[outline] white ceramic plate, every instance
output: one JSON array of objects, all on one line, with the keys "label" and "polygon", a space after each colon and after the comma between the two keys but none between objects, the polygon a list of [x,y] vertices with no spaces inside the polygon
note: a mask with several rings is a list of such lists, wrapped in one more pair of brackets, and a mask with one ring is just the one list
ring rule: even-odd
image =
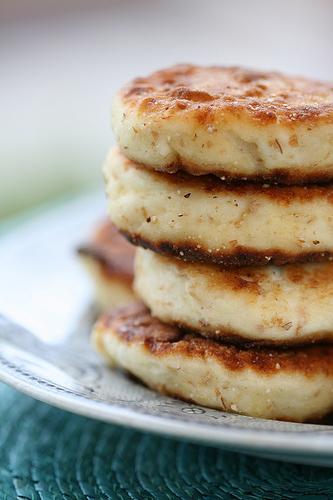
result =
[{"label": "white ceramic plate", "polygon": [[102,420],[192,441],[272,458],[312,464],[333,465],[333,426],[285,423],[233,415],[200,407],[158,395],[120,373],[106,368],[89,346],[89,329],[93,320],[92,295],[89,282],[75,256],[75,246],[87,237],[95,221],[103,216],[105,208],[101,197],[91,195],[64,202],[56,207],[46,209],[2,235],[0,246],[0,380],[38,399],[75,413]]}]

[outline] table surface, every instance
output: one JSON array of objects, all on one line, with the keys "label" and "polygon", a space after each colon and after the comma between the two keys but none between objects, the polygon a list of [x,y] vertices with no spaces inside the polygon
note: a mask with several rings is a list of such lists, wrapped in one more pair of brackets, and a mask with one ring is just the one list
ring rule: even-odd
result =
[{"label": "table surface", "polygon": [[333,469],[287,464],[245,456],[208,447],[200,446],[154,436],[99,422],[62,411],[23,395],[1,384],[0,391],[0,499],[27,499],[31,500],[70,499],[88,500],[99,499],[232,499],[326,499],[333,498]]}]

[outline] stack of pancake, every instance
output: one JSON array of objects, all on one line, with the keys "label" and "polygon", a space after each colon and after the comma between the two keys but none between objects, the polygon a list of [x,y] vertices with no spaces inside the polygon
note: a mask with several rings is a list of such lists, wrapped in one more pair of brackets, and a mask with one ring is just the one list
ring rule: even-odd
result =
[{"label": "stack of pancake", "polygon": [[141,301],[103,315],[95,327],[94,340],[100,352],[111,362],[127,370],[155,390],[210,407],[257,417],[301,421],[317,420],[333,410],[333,299],[333,86],[325,83],[268,72],[257,72],[240,68],[204,67],[181,65],[133,81],[117,94],[113,107],[113,124],[119,147],[109,154],[104,169],[111,221],[137,247],[133,288]]}]

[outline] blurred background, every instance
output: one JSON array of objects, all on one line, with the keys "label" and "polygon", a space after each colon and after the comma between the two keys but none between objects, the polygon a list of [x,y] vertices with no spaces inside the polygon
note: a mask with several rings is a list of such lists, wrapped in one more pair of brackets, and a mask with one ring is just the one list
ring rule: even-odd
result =
[{"label": "blurred background", "polygon": [[107,151],[113,141],[110,125],[110,102],[115,90],[129,79],[177,62],[187,62],[207,64],[239,64],[267,69],[275,69],[333,80],[332,48],[333,44],[333,2],[329,0],[204,0],[23,0],[1,0],[0,8],[1,113],[0,160],[1,177],[0,190],[0,218],[19,212],[39,203],[86,189],[102,187],[100,166]]}]

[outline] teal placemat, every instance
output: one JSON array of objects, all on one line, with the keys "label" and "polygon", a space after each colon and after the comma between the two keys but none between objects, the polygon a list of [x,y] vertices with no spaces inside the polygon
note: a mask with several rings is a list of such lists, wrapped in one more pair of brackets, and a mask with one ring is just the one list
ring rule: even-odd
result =
[{"label": "teal placemat", "polygon": [[0,499],[56,500],[65,499],[89,500],[110,499],[265,499],[333,499],[333,470],[329,469],[294,465],[253,458],[207,447],[189,444],[150,435],[99,422],[65,412],[36,401],[0,384]]}]

